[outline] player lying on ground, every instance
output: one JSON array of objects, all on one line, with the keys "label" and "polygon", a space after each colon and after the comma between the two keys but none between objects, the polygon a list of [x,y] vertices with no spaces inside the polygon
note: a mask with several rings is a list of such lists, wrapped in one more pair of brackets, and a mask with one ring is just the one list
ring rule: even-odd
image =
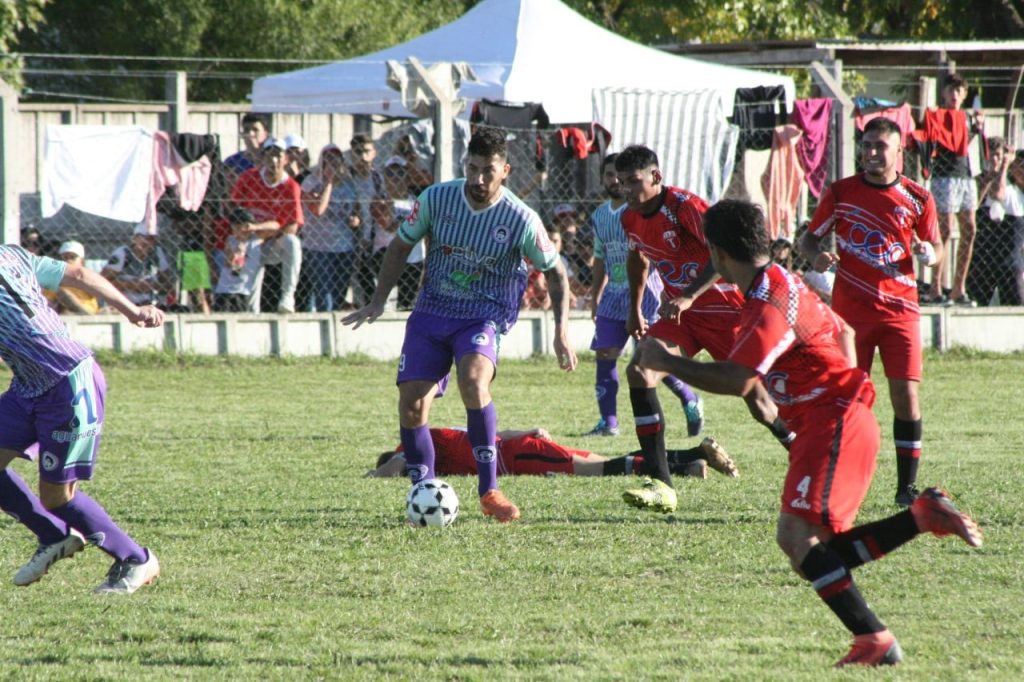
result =
[{"label": "player lying on ground", "polygon": [[[625,456],[611,459],[589,451],[570,448],[553,441],[546,429],[538,428],[528,431],[503,431],[498,433],[497,456],[499,471],[504,475],[574,474],[580,476],[603,476],[639,473],[644,470],[642,452],[638,450]],[[705,438],[699,446],[684,450],[668,450],[668,458],[673,474],[704,478],[708,467],[729,476],[738,476],[736,465],[722,447],[713,438]],[[467,432],[459,429],[431,428],[430,434],[435,450],[435,472],[439,475],[470,475],[476,473],[476,464]],[[377,468],[366,474],[372,477],[404,476],[406,463],[400,447],[381,454],[377,461]]]},{"label": "player lying on ground", "polygon": [[742,201],[723,201],[710,208],[704,216],[704,230],[714,267],[721,276],[745,292],[739,332],[728,358],[710,364],[675,355],[656,345],[645,346],[638,361],[645,366],[672,373],[701,390],[744,397],[762,382],[778,406],[779,415],[796,435],[789,448],[789,468],[784,481],[776,540],[799,576],[804,577],[854,636],[853,648],[836,666],[896,664],[903,656],[897,640],[873,612],[853,581],[851,570],[882,557],[925,531],[938,536],[956,534],[972,547],[982,545],[980,529],[942,491],[931,487],[914,500],[908,509],[879,521],[855,527],[853,523],[873,477],[880,440],[879,426],[870,409],[876,396],[869,376],[858,367],[848,326],[803,285],[802,280],[770,260],[768,236],[761,207]]}]

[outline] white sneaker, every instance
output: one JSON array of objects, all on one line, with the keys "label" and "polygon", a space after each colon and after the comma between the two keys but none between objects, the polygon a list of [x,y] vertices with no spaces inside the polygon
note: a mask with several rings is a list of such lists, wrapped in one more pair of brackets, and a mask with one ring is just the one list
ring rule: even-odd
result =
[{"label": "white sneaker", "polygon": [[27,586],[41,579],[55,562],[72,556],[85,547],[87,543],[83,535],[74,529],[70,529],[68,535],[58,542],[47,545],[40,544],[32,558],[15,574],[13,581],[16,586]]},{"label": "white sneaker", "polygon": [[127,561],[115,561],[108,572],[106,581],[93,590],[97,594],[131,594],[144,585],[152,584],[159,575],[160,570],[159,563],[154,553],[147,548],[148,559],[142,563]]}]

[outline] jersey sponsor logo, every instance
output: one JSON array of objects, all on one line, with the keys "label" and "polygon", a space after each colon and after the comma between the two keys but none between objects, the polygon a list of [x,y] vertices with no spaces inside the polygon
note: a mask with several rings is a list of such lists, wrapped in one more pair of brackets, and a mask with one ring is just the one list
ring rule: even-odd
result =
[{"label": "jersey sponsor logo", "polygon": [[792,508],[804,510],[811,510],[811,505],[807,500],[802,497],[796,498],[791,501],[790,505]]},{"label": "jersey sponsor logo", "polygon": [[61,443],[67,443],[94,437],[99,436],[101,432],[102,426],[98,424],[81,432],[56,430],[52,431],[50,435],[52,440]]},{"label": "jersey sponsor logo", "polygon": [[415,223],[420,209],[420,201],[415,201],[411,210],[407,218],[406,217],[406,222],[411,225]]},{"label": "jersey sponsor logo", "polygon": [[862,223],[854,223],[850,229],[849,239],[845,243],[856,255],[867,256],[869,260],[883,263],[888,266],[893,266],[906,258],[906,250],[902,243],[897,242],[889,243],[884,233],[878,230],[872,230]]},{"label": "jersey sponsor logo", "polygon": [[41,458],[41,466],[46,471],[54,471],[60,465],[60,461],[57,455],[49,451],[45,451]]},{"label": "jersey sponsor logo", "polygon": [[457,289],[463,290],[471,288],[474,283],[480,280],[481,276],[481,273],[469,273],[462,271],[454,271],[448,276]]},{"label": "jersey sponsor logo", "polygon": [[491,255],[478,253],[473,249],[461,246],[456,246],[445,244],[440,249],[442,255],[455,257],[467,261],[476,265],[482,265],[489,268],[494,267],[498,262],[498,257]]},{"label": "jersey sponsor logo", "polygon": [[474,458],[477,462],[486,464],[495,460],[497,454],[496,447],[492,446],[479,446],[473,448],[473,454]]},{"label": "jersey sponsor logo", "polygon": [[668,230],[663,233],[662,238],[672,250],[679,250],[681,244],[678,235],[675,230]]},{"label": "jersey sponsor logo", "polygon": [[684,286],[696,278],[699,272],[699,266],[697,262],[677,263],[666,260],[660,260],[655,263],[656,268],[664,281],[669,284],[677,287]]},{"label": "jersey sponsor logo", "polygon": [[503,244],[507,242],[510,236],[510,228],[505,225],[499,225],[494,227],[492,233],[493,238],[497,243]]}]

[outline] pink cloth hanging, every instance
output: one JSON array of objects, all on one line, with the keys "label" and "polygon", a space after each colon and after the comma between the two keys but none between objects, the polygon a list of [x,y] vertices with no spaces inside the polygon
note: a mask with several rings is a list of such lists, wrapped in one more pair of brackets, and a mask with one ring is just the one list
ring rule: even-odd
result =
[{"label": "pink cloth hanging", "polygon": [[774,127],[771,152],[767,168],[761,179],[762,186],[767,202],[767,210],[766,214],[770,236],[773,240],[781,236],[792,241],[798,199],[804,175],[797,153],[797,144],[804,133],[796,126],[791,124]]},{"label": "pink cloth hanging", "polygon": [[813,98],[815,99],[795,100],[791,121],[804,132],[797,145],[797,155],[805,176],[809,191],[817,198],[823,190],[827,180],[829,139],[832,104],[831,98]]},{"label": "pink cloth hanging", "polygon": [[143,222],[149,234],[157,235],[157,203],[168,187],[177,185],[179,190],[179,205],[184,209],[193,211],[199,209],[207,190],[212,169],[212,165],[208,158],[204,157],[191,164],[186,163],[174,147],[168,134],[163,131],[156,131],[153,136],[153,156],[150,180],[150,188]]}]

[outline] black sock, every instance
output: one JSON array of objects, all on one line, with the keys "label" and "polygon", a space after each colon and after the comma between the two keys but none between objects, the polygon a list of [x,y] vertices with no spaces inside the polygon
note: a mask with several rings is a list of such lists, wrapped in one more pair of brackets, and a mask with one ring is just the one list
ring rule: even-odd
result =
[{"label": "black sock", "polygon": [[897,491],[902,492],[916,483],[919,458],[921,453],[923,428],[921,419],[910,421],[894,418],[893,425],[894,442],[897,456]]},{"label": "black sock", "polygon": [[606,476],[617,475],[625,475],[626,473],[627,456],[606,460],[602,466],[602,475]]},{"label": "black sock", "polygon": [[795,435],[781,419],[777,416],[772,425],[768,427],[773,436],[785,447],[788,449],[790,444],[795,439]]},{"label": "black sock", "polygon": [[848,568],[853,569],[871,561],[879,559],[914,538],[919,532],[916,522],[909,509],[884,519],[856,527],[835,536],[828,541],[827,545],[837,553]]},{"label": "black sock", "polygon": [[648,476],[662,481],[671,486],[672,482],[665,451],[664,430],[664,418],[655,388],[631,387],[629,392],[634,416],[634,422],[639,443],[644,456],[645,472]]},{"label": "black sock", "polygon": [[689,449],[672,449],[666,450],[667,459],[670,465],[681,464],[687,464],[703,458],[705,453],[701,447],[697,446]]},{"label": "black sock", "polygon": [[886,629],[868,605],[854,583],[849,570],[838,553],[823,544],[818,544],[813,547],[800,565],[801,570],[821,599],[825,602],[851,633],[858,635],[880,632]]}]

